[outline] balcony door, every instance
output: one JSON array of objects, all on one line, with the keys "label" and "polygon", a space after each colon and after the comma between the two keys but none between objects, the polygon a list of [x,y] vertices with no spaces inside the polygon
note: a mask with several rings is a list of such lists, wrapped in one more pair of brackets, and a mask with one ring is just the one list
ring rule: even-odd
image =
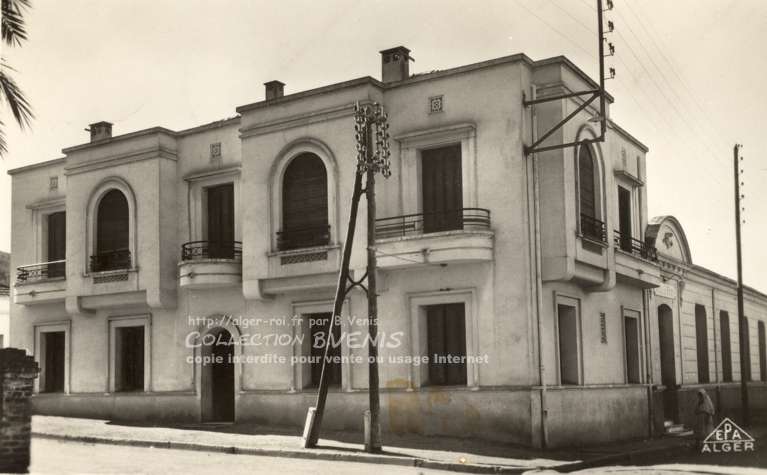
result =
[{"label": "balcony door", "polygon": [[618,185],[619,224],[620,240],[620,248],[625,251],[630,252],[632,251],[632,224],[631,201],[631,192],[627,189]]},{"label": "balcony door", "polygon": [[128,201],[123,193],[116,189],[112,189],[104,195],[98,206],[97,215],[96,254],[92,259],[92,271],[96,272],[109,270],[129,268],[131,264],[131,259],[129,247],[130,222]]},{"label": "balcony door", "polygon": [[234,259],[234,189],[232,183],[207,188],[207,224],[208,256],[211,258]]},{"label": "balcony door", "polygon": [[[56,212],[48,215],[47,222],[47,261],[51,262],[65,259],[66,242],[66,219],[65,212]],[[47,277],[51,278],[58,277],[63,277],[65,272],[65,263],[49,264]]]},{"label": "balcony door", "polygon": [[460,144],[421,151],[422,165],[422,193],[423,215],[423,232],[427,233],[459,229],[463,228],[462,171],[461,166],[461,148]]}]

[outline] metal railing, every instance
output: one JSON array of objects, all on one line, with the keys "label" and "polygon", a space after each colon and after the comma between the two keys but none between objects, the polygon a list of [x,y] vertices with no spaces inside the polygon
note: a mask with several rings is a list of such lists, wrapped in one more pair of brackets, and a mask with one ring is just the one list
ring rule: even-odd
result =
[{"label": "metal railing", "polygon": [[650,245],[627,234],[624,234],[617,230],[613,231],[615,245],[621,250],[646,259],[657,261],[657,251],[655,247]]},{"label": "metal railing", "polygon": [[241,242],[237,241],[222,242],[218,241],[193,241],[182,244],[182,261],[201,259],[224,259],[241,260],[242,254],[242,247]]},{"label": "metal railing", "polygon": [[16,278],[17,282],[29,282],[40,281],[55,278],[65,277],[66,273],[66,260],[58,260],[49,262],[20,266],[17,269],[17,273]]},{"label": "metal railing", "polygon": [[317,226],[309,226],[301,228],[288,229],[277,232],[277,246],[280,251],[287,250],[321,246],[329,244],[330,240],[330,225],[319,225]]},{"label": "metal railing", "polygon": [[607,243],[607,236],[605,223],[593,217],[586,214],[581,214],[580,229],[583,236],[592,240]]},{"label": "metal railing", "polygon": [[90,257],[90,268],[91,272],[97,272],[113,270],[126,269],[131,268],[131,253],[129,249],[121,249],[117,250],[103,251],[91,256]]},{"label": "metal railing", "polygon": [[458,210],[413,214],[376,219],[376,237],[381,238],[386,238],[454,230],[483,229],[487,230],[491,228],[490,210],[482,208],[463,208]]}]

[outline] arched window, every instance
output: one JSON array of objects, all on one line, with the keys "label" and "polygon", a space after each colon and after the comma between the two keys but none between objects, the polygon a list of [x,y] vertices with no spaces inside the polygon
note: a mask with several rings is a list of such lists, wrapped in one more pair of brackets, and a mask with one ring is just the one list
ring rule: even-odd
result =
[{"label": "arched window", "polygon": [[606,241],[606,232],[604,223],[599,219],[598,198],[598,186],[599,182],[597,177],[598,169],[590,148],[588,144],[582,144],[578,151],[578,173],[581,233],[588,238],[602,241]]},{"label": "arched window", "polygon": [[99,271],[128,268],[131,264],[131,259],[129,245],[130,223],[128,202],[124,194],[116,189],[112,189],[103,196],[98,205],[96,216],[96,237],[95,254],[91,259],[91,271]]},{"label": "arched window", "polygon": [[287,167],[283,176],[282,197],[282,227],[278,235],[278,246],[280,250],[284,250],[325,245],[329,243],[327,171],[323,162],[318,156],[312,153],[302,153],[293,159]]}]

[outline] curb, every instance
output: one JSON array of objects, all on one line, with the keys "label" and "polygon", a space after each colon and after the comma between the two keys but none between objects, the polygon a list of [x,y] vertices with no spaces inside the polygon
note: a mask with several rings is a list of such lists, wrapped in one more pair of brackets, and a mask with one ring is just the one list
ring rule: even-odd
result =
[{"label": "curb", "polygon": [[284,449],[247,448],[234,446],[227,446],[187,442],[182,442],[151,440],[120,439],[92,436],[79,436],[73,435],[32,432],[32,437],[37,438],[97,444],[169,449],[247,455],[350,462],[369,463],[424,468],[466,473],[489,474],[505,473],[510,474],[520,474],[526,471],[538,469],[535,467],[523,467],[494,465],[466,464],[436,461],[417,457],[380,454],[382,455],[370,455],[362,453],[342,453],[321,448],[315,451]]},{"label": "curb", "polygon": [[599,457],[579,462],[557,466],[553,468],[556,472],[567,473],[614,464],[615,462],[633,461],[640,457],[651,455],[662,455],[693,447],[696,442],[688,441],[670,446],[643,449]]}]

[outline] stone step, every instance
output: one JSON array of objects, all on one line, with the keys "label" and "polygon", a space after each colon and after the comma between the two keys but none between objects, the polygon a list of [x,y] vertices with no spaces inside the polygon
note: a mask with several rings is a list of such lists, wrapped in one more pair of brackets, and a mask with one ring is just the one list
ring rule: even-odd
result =
[{"label": "stone step", "polygon": [[691,436],[695,433],[694,432],[693,430],[686,429],[680,432],[668,433],[667,435],[674,437],[686,437]]},{"label": "stone step", "polygon": [[666,427],[666,433],[669,434],[674,434],[678,433],[683,432],[686,430],[685,426],[682,424],[673,424],[673,425]]}]

